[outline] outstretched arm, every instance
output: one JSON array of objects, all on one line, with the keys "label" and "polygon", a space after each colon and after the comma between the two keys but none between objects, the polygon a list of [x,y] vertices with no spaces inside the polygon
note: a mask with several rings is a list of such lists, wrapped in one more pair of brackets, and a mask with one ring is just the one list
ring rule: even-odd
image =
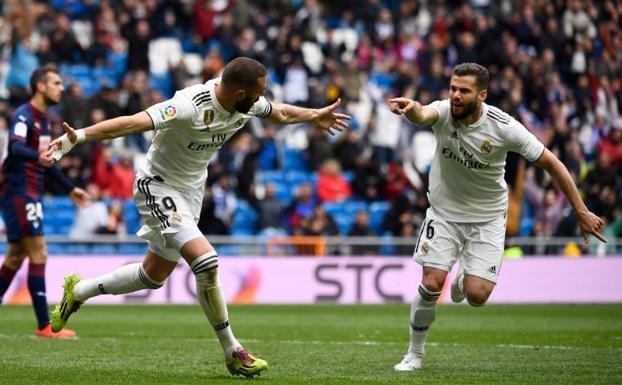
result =
[{"label": "outstretched arm", "polygon": [[433,107],[427,106],[422,106],[420,103],[407,98],[400,97],[391,99],[388,102],[392,112],[399,115],[405,115],[407,119],[416,124],[426,126],[431,126],[439,119],[439,113]]},{"label": "outstretched arm", "polygon": [[544,169],[551,175],[553,179],[561,188],[574,210],[577,216],[578,223],[586,244],[589,244],[589,234],[593,235],[601,241],[607,243],[606,239],[601,233],[604,223],[600,218],[588,210],[578,193],[577,189],[573,180],[567,169],[555,155],[545,148],[541,156],[535,163],[540,167]]},{"label": "outstretched arm", "polygon": [[91,126],[81,129],[76,130],[64,122],[63,127],[67,133],[51,142],[48,153],[57,161],[68,152],[77,144],[87,141],[93,141],[105,139],[110,139],[147,131],[153,129],[153,123],[149,115],[145,111],[129,116],[124,116],[106,120]]},{"label": "outstretched arm", "polygon": [[344,114],[334,112],[340,105],[341,101],[339,98],[334,104],[318,109],[312,109],[299,107],[287,104],[273,104],[271,113],[266,119],[277,124],[285,124],[305,122],[313,122],[331,135],[335,134],[333,130],[341,132],[349,125],[343,120],[350,120],[351,116]]}]

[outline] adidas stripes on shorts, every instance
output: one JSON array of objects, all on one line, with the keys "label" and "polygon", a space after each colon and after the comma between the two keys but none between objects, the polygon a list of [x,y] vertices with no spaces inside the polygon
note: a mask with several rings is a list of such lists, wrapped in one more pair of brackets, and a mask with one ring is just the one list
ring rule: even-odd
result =
[{"label": "adidas stripes on shorts", "polygon": [[177,262],[181,259],[180,251],[183,245],[192,239],[203,236],[197,225],[200,215],[203,196],[203,190],[182,191],[166,185],[164,180],[157,176],[146,176],[139,173],[136,177],[134,184],[134,200],[144,224],[137,232],[137,236],[148,241],[150,250],[164,258],[173,262]]},{"label": "adidas stripes on shorts", "polygon": [[496,283],[500,270],[504,250],[506,219],[502,216],[489,222],[471,223],[448,222],[437,216],[431,207],[426,211],[426,217],[418,234],[413,259],[421,265],[440,269],[449,272],[455,263],[461,258],[466,274],[477,276]]}]

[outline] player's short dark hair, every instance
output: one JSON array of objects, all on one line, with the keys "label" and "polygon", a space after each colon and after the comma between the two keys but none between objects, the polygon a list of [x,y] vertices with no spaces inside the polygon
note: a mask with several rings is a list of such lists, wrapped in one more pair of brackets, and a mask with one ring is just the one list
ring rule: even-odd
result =
[{"label": "player's short dark hair", "polygon": [[266,76],[267,72],[265,66],[256,60],[246,57],[238,57],[227,64],[224,68],[221,81],[225,85],[232,85],[241,86],[247,89],[256,86],[258,78]]},{"label": "player's short dark hair", "polygon": [[41,67],[34,70],[30,78],[30,86],[33,96],[36,92],[36,85],[40,82],[47,82],[49,73],[54,73],[58,75],[59,73],[55,68],[51,67]]},{"label": "player's short dark hair", "polygon": [[466,62],[468,63],[462,63],[456,66],[453,70],[453,76],[474,76],[476,80],[476,85],[480,91],[486,89],[487,89],[489,81],[489,73],[487,69],[483,66],[476,63]]}]

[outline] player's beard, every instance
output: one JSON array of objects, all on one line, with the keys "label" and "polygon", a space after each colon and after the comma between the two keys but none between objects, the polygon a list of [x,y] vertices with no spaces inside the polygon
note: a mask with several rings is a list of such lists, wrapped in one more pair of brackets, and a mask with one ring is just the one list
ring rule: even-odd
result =
[{"label": "player's beard", "polygon": [[247,97],[235,103],[234,109],[239,112],[245,114],[249,112],[252,107],[254,103],[254,101],[249,97]]},{"label": "player's beard", "polygon": [[460,113],[455,113],[454,114],[453,109],[451,113],[454,120],[461,120],[466,118],[476,111],[477,107],[477,103],[478,102],[475,101],[468,103],[463,103],[463,111]]},{"label": "player's beard", "polygon": [[56,105],[60,103],[60,100],[57,101],[45,94],[43,94],[44,102],[45,102],[47,106],[52,106]]}]

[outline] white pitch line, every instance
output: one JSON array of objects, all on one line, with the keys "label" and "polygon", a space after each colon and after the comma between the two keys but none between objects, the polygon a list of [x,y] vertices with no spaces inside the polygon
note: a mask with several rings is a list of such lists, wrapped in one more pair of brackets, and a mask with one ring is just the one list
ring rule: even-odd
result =
[{"label": "white pitch line", "polygon": [[[253,339],[240,339],[246,343],[276,343],[294,345],[330,345],[345,346],[349,345],[360,346],[406,346],[408,342],[378,341],[367,340],[351,341],[333,341],[311,340],[275,340]],[[513,349],[546,350],[571,350],[580,349],[617,350],[622,352],[622,348],[555,345],[506,344],[484,345],[461,343],[450,343],[428,342],[426,346],[453,347],[471,347],[475,346]],[[170,340],[192,342],[217,342],[217,338],[188,338],[166,337],[159,337],[160,340]],[[88,341],[93,340],[115,342],[128,340],[128,338],[116,337],[86,337],[82,336],[82,339]],[[16,334],[0,334],[0,339],[4,339],[15,340],[24,338],[35,339],[40,339],[32,335]],[[140,337],[134,333],[133,337]]]}]

